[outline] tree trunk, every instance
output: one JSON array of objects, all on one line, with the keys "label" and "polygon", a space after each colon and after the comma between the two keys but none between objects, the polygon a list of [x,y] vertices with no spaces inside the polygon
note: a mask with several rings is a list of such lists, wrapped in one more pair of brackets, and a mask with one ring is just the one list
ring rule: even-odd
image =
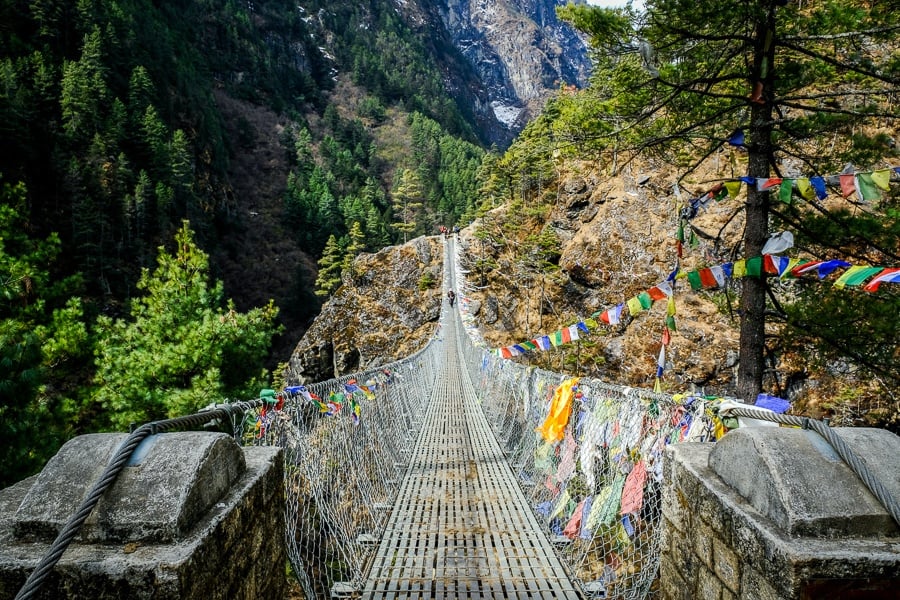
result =
[{"label": "tree trunk", "polygon": [[[772,89],[775,42],[773,38],[775,29],[775,3],[769,0],[768,16],[757,24],[753,76],[751,83],[751,110],[748,155],[748,175],[753,178],[769,178],[772,152]],[[741,322],[738,377],[736,395],[750,403],[762,389],[764,364],[766,288],[765,273],[760,277],[744,277],[740,305]],[[769,192],[759,192],[753,185],[748,186],[745,227],[743,237],[743,251],[746,258],[759,256],[768,236]]]}]

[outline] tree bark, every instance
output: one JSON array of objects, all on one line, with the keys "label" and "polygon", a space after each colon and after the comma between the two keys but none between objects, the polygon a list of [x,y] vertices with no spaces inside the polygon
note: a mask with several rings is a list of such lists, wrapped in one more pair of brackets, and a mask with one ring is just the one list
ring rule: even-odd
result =
[{"label": "tree bark", "polygon": [[[775,4],[773,0],[768,0],[768,13],[757,25],[756,32],[753,77],[751,81],[751,113],[748,154],[748,175],[752,178],[768,178],[770,173],[770,160],[773,151],[772,144],[773,125],[772,120],[772,89],[775,49]],[[744,277],[740,305],[741,322],[738,377],[736,395],[749,402],[753,401],[762,389],[764,366],[766,290],[765,272],[759,277]],[[754,185],[748,186],[745,227],[743,235],[743,250],[746,258],[759,256],[768,236],[769,192],[758,192]]]}]

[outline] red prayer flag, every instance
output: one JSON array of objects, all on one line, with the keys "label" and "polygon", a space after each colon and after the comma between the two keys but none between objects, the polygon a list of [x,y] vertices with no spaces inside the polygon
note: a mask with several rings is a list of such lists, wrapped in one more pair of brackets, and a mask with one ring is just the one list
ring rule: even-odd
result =
[{"label": "red prayer flag", "polygon": [[844,174],[839,177],[840,184],[842,196],[845,198],[850,196],[855,193],[856,189],[855,180],[855,174]]},{"label": "red prayer flag", "polygon": [[704,288],[714,288],[718,286],[718,284],[710,268],[705,268],[698,271],[700,277],[701,283]]}]

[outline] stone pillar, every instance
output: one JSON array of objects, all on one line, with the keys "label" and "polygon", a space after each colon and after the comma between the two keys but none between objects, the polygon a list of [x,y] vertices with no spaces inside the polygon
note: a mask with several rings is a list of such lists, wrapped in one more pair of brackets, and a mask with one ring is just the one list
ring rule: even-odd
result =
[{"label": "stone pillar", "polygon": [[[142,442],[111,488],[106,492],[37,595],[46,599],[88,598],[92,600],[117,599],[216,599],[227,600],[284,599],[286,589],[283,463],[280,448],[240,446],[227,434],[204,432],[183,432],[152,435]],[[127,436],[123,434],[91,434],[68,441],[38,475],[0,491],[0,600],[13,599],[67,520],[81,504],[110,459]]]},{"label": "stone pillar", "polygon": [[[697,599],[728,600],[811,600],[821,598],[865,600],[900,598],[900,530],[890,515],[823,438],[811,431],[772,427],[751,427],[734,430],[714,444],[684,443],[668,447],[664,478],[661,571],[661,596],[664,600]],[[835,428],[835,432],[858,454],[893,496],[900,501],[900,438],[885,430],[858,428]]]}]

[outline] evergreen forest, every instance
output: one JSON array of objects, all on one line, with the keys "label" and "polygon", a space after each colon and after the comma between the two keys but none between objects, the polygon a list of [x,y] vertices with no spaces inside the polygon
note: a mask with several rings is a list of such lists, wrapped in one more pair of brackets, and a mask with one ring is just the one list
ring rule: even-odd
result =
[{"label": "evergreen forest", "polygon": [[[35,471],[70,436],[191,411],[224,399],[253,396],[287,354],[336,281],[317,282],[315,264],[322,258],[325,275],[357,255],[454,223],[473,210],[475,177],[484,147],[462,108],[444,91],[436,56],[454,54],[410,29],[389,2],[347,3],[209,0],[156,3],[148,0],[4,0],[0,5],[0,263],[0,438],[0,487]],[[251,274],[234,266],[234,257],[257,252],[238,243],[253,228],[264,229],[263,239],[279,239],[291,257],[308,268],[257,261],[256,268],[287,271],[276,289],[256,289]],[[258,112],[278,119],[275,181],[259,182],[253,153],[263,141],[252,120]],[[246,208],[275,203],[263,224]],[[235,175],[237,164],[255,177]],[[338,84],[353,93],[335,94]],[[403,194],[403,211],[394,206]]]}]

